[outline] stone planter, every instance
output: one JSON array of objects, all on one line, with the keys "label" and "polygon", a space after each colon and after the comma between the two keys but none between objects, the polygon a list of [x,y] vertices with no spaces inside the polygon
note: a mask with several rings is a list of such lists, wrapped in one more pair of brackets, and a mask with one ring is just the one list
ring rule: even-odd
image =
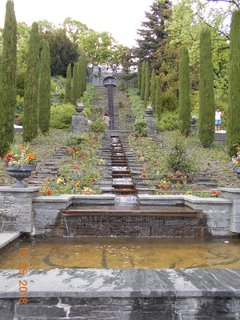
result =
[{"label": "stone planter", "polygon": [[28,186],[22,182],[22,180],[31,176],[32,171],[36,169],[36,164],[31,164],[33,165],[12,166],[6,166],[5,169],[11,177],[15,178],[17,181],[16,183],[11,186],[14,188],[24,188]]}]

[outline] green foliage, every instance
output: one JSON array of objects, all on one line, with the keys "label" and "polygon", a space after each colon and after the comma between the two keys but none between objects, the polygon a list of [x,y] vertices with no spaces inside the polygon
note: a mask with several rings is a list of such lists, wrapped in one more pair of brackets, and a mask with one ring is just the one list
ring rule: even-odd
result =
[{"label": "green foliage", "polygon": [[231,156],[236,155],[237,151],[236,147],[240,145],[240,92],[239,88],[240,78],[240,42],[239,38],[240,18],[240,10],[233,12],[231,27],[231,31],[230,35],[231,39],[230,50],[229,87],[229,104],[228,113],[227,136],[227,140],[229,148],[229,152]]},{"label": "green foliage", "polygon": [[8,0],[6,3],[6,7],[5,20],[3,32],[3,40],[0,64],[0,156],[3,156],[8,150],[9,146],[13,140],[14,136],[14,131],[13,127],[14,121],[14,116],[16,101],[16,66],[17,62],[16,53],[17,48],[16,21],[14,9],[14,5],[13,1]]},{"label": "green foliage", "polygon": [[173,145],[171,150],[169,154],[167,156],[167,160],[168,166],[171,171],[175,172],[179,171],[180,172],[187,173],[185,174],[191,173],[193,166],[192,162],[190,158],[188,158],[186,151],[186,147],[183,142],[182,140],[177,139]]},{"label": "green foliage", "polygon": [[64,103],[65,98],[65,94],[66,80],[64,77],[60,76],[54,76],[56,77],[51,77],[51,103],[54,104],[59,104]]},{"label": "green foliage", "polygon": [[150,88],[149,82],[150,78],[149,80],[149,64],[150,63],[146,62],[145,67],[145,85],[144,100],[144,104],[146,107],[148,102],[150,90],[149,86]]},{"label": "green foliage", "polygon": [[33,140],[37,136],[38,132],[38,112],[39,78],[39,40],[38,25],[35,21],[32,25],[29,42],[29,46],[27,67],[25,79],[24,109],[24,115],[23,136],[23,140],[29,142]]},{"label": "green foliage", "polygon": [[188,136],[190,132],[190,121],[191,113],[190,92],[190,84],[189,63],[189,58],[188,51],[186,47],[181,48],[181,53],[179,67],[179,121],[180,131],[182,135]]},{"label": "green foliage", "polygon": [[141,77],[142,67],[142,63],[140,60],[138,63],[138,72],[137,77],[138,91],[140,95],[141,89]]},{"label": "green foliage", "polygon": [[161,89],[161,80],[159,76],[157,78],[156,76],[156,81],[155,98],[155,105],[152,106],[154,106],[154,110],[157,118],[160,119],[162,111],[162,107],[161,94],[162,94]]},{"label": "green foliage", "polygon": [[160,118],[159,120],[158,118],[156,123],[158,132],[171,131],[178,129],[179,125],[178,120],[178,115],[174,113],[163,113]]},{"label": "green foliage", "polygon": [[71,134],[68,138],[66,142],[66,145],[69,146],[76,146],[82,144],[82,143],[87,141],[88,134],[84,134],[83,132],[83,134],[75,133],[76,134]]},{"label": "green foliage", "polygon": [[75,110],[74,106],[70,103],[68,103],[64,104],[51,106],[51,121],[50,123],[52,128],[60,129],[64,129],[71,128],[72,120],[72,116],[75,111]]},{"label": "green foliage", "polygon": [[146,63],[144,60],[142,64],[141,77],[141,87],[140,96],[142,101],[144,101],[145,93],[145,84],[146,68]]},{"label": "green foliage", "polygon": [[155,103],[156,89],[156,74],[154,68],[151,75],[150,90],[150,100],[153,107],[155,107]]},{"label": "green foliage", "polygon": [[44,40],[41,55],[40,71],[39,86],[39,127],[42,133],[44,134],[49,131],[50,123],[50,101],[51,81],[50,60],[50,54],[48,41]]},{"label": "green foliage", "polygon": [[133,88],[129,88],[128,91],[129,98],[131,103],[131,109],[133,114],[136,119],[142,119],[144,116],[144,104],[143,102],[137,93],[137,89]]},{"label": "green foliage", "polygon": [[67,103],[72,101],[72,69],[71,64],[69,64],[67,70],[66,84],[65,91],[65,102]]},{"label": "green foliage", "polygon": [[97,118],[97,119],[93,121],[90,125],[90,129],[91,131],[101,133],[99,132],[104,132],[106,128],[106,126],[104,122],[101,118]]},{"label": "green foliage", "polygon": [[199,138],[203,147],[209,147],[212,145],[214,138],[214,126],[215,112],[214,99],[213,76],[213,70],[211,48],[211,35],[209,29],[202,29],[200,36],[200,74],[199,97]]},{"label": "green foliage", "polygon": [[126,81],[122,79],[118,82],[118,88],[120,91],[125,92],[127,88],[126,83]]},{"label": "green foliage", "polygon": [[52,29],[54,30],[49,30],[44,33],[43,36],[48,42],[50,46],[51,69],[52,76],[60,75],[66,77],[67,68],[70,63],[74,64],[78,57],[77,45],[71,42],[71,41],[67,36],[65,30],[61,29]]},{"label": "green foliage", "polygon": [[75,105],[80,96],[79,93],[79,72],[78,65],[77,61],[74,65],[73,72],[72,89],[72,103]]},{"label": "green foliage", "polygon": [[147,123],[145,119],[137,119],[134,124],[134,130],[135,136],[142,137],[147,137],[148,135],[148,130]]}]

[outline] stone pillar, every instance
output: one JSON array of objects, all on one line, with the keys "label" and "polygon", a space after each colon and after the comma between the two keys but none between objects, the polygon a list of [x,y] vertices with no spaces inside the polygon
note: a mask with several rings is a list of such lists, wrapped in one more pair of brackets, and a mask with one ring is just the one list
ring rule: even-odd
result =
[{"label": "stone pillar", "polygon": [[148,106],[145,111],[145,113],[144,117],[147,123],[148,128],[149,132],[149,135],[152,136],[156,136],[157,134],[156,119],[154,115],[153,116],[153,111],[151,106]]},{"label": "stone pillar", "polygon": [[77,133],[82,133],[86,132],[86,120],[84,115],[80,113],[76,113],[72,115],[72,132]]},{"label": "stone pillar", "polygon": [[14,188],[10,186],[0,186],[0,231],[14,231],[31,233],[33,230],[33,208],[32,204],[33,200],[40,188],[38,187]]},{"label": "stone pillar", "polygon": [[220,188],[218,189],[222,192],[222,196],[225,198],[232,200],[232,209],[230,217],[230,231],[236,233],[240,233],[240,188]]}]

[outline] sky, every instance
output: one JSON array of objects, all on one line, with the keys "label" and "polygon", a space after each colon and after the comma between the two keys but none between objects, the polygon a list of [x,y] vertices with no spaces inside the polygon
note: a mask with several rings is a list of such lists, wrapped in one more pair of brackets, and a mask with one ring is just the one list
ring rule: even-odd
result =
[{"label": "sky", "polygon": [[[150,7],[154,0],[66,0],[14,0],[16,18],[18,22],[22,21],[30,25],[35,21],[43,20],[47,20],[55,24],[62,23],[65,18],[69,17],[86,24],[89,27],[99,32],[106,31],[110,32],[119,43],[130,47],[136,45],[135,40],[137,37],[136,30],[141,27],[141,22],[145,20],[145,11],[149,11]],[[0,26],[3,27],[4,21],[6,0],[0,0]]]}]

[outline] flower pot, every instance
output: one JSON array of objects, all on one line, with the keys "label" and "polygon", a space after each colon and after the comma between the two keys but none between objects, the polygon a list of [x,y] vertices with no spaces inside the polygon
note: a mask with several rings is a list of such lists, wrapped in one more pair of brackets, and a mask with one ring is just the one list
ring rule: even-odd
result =
[{"label": "flower pot", "polygon": [[33,165],[10,166],[6,166],[5,169],[11,177],[15,178],[17,181],[16,183],[12,185],[12,187],[17,188],[24,188],[28,186],[22,182],[22,180],[31,176],[32,171],[36,169],[36,164],[32,164]]}]

